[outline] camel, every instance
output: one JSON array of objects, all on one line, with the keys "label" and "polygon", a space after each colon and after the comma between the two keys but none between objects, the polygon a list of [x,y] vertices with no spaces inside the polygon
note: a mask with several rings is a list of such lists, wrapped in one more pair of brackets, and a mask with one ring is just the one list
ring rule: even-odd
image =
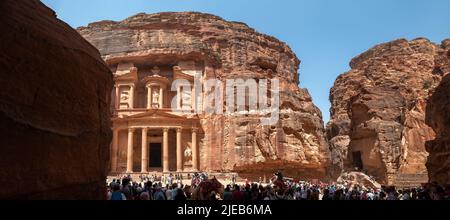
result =
[{"label": "camel", "polygon": [[201,182],[198,186],[192,189],[191,199],[194,200],[198,200],[202,201],[207,200],[211,200],[211,193],[214,192],[220,196],[220,198],[223,198],[224,189],[224,185],[222,184],[214,177],[214,178]]}]

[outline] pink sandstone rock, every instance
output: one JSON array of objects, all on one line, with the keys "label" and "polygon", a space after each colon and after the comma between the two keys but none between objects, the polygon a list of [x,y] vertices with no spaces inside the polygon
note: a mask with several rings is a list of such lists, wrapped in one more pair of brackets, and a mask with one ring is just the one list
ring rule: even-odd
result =
[{"label": "pink sandstone rock", "polygon": [[425,112],[427,100],[441,80],[442,77],[450,72],[449,47],[444,41],[442,45],[436,45],[425,39],[417,39],[410,41],[402,39],[378,45],[353,59],[350,64],[352,70],[338,77],[330,93],[330,99],[332,103],[331,114],[332,118],[327,127],[328,136],[333,157],[334,171],[351,170],[355,167],[360,167],[371,175],[375,176],[376,180],[383,184],[389,184],[402,185],[400,179],[411,182],[413,178],[416,185],[427,181],[425,162],[428,156],[425,146],[425,142],[434,139],[435,133],[425,122]]}]

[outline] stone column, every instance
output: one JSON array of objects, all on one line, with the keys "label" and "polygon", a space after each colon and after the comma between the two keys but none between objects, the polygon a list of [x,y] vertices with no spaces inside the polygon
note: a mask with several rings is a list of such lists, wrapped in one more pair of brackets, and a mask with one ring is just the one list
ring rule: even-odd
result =
[{"label": "stone column", "polygon": [[130,89],[129,102],[130,109],[134,109],[134,97],[135,87],[134,85],[130,85]]},{"label": "stone column", "polygon": [[196,105],[196,95],[195,84],[192,88],[191,97],[191,102],[192,108],[191,108],[194,113],[196,113],[197,106]]},{"label": "stone column", "polygon": [[117,85],[115,87],[115,108],[116,110],[120,108],[120,87],[121,86]]},{"label": "stone column", "polygon": [[182,107],[181,103],[182,97],[181,90],[181,86],[178,86],[177,89],[177,110],[181,110],[181,105]]},{"label": "stone column", "polygon": [[183,152],[181,142],[182,130],[181,128],[177,128],[176,131],[176,142],[177,154],[176,152],[177,158],[177,172],[182,172],[183,170]]},{"label": "stone column", "polygon": [[164,108],[164,96],[163,89],[164,88],[160,87],[159,94],[159,107],[160,109]]},{"label": "stone column", "polygon": [[142,153],[141,160],[141,172],[143,173],[147,173],[148,171],[149,162],[148,159],[148,145],[147,136],[148,128],[143,128],[142,131],[142,147],[141,151]]},{"label": "stone column", "polygon": [[117,172],[117,165],[118,157],[118,153],[119,131],[118,129],[113,129],[113,137],[111,153],[111,172]]},{"label": "stone column", "polygon": [[148,86],[147,89],[147,109],[151,109],[152,107],[152,100],[151,98],[152,94],[152,90],[151,86]]},{"label": "stone column", "polygon": [[133,144],[134,130],[133,128],[129,128],[128,133],[128,137],[127,154],[127,173],[133,173]]},{"label": "stone column", "polygon": [[197,128],[193,128],[192,131],[192,159],[194,173],[195,172],[199,171],[199,162],[198,157],[199,153],[197,141],[197,136],[198,130]]},{"label": "stone column", "polygon": [[164,128],[163,131],[163,172],[169,172],[169,152],[168,135],[169,130],[168,128]]}]

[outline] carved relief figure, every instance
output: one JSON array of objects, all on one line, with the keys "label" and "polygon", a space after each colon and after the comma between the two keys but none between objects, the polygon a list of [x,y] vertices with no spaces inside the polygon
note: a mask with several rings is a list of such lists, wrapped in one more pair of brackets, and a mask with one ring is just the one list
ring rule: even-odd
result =
[{"label": "carved relief figure", "polygon": [[129,100],[129,92],[127,91],[125,91],[121,93],[120,100],[125,102]]},{"label": "carved relief figure", "polygon": [[188,146],[187,146],[184,152],[184,160],[186,165],[188,165],[192,164],[192,151],[190,147]]},{"label": "carved relief figure", "polygon": [[152,102],[152,106],[159,106],[159,89],[158,91],[154,90],[153,89]]},{"label": "carved relief figure", "polygon": [[158,66],[154,66],[156,67],[153,67],[152,71],[153,75],[159,75],[160,74],[160,70]]}]

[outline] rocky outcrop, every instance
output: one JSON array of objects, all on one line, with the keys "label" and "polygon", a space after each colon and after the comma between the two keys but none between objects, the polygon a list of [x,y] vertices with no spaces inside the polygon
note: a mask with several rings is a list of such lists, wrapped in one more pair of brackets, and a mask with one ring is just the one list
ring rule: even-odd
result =
[{"label": "rocky outcrop", "polygon": [[267,173],[280,169],[298,176],[307,176],[324,177],[329,161],[329,152],[325,137],[321,112],[313,103],[307,90],[299,88],[298,68],[300,61],[288,46],[274,38],[257,32],[243,23],[226,21],[216,16],[199,13],[160,13],[156,14],[138,14],[120,22],[108,21],[97,22],[77,29],[85,38],[98,48],[111,69],[115,70],[117,63],[128,59],[136,62],[140,60],[157,65],[174,65],[182,61],[194,61],[201,64],[204,78],[217,78],[223,81],[236,78],[253,79],[264,79],[278,77],[280,81],[281,110],[279,122],[273,126],[263,126],[258,118],[227,115],[200,115],[200,123],[204,132],[200,145],[201,169],[209,171],[234,171],[256,173]]},{"label": "rocky outcrop", "polygon": [[[428,158],[427,165],[430,182],[437,182],[440,184],[450,184],[450,75],[446,75],[443,79],[440,85],[436,89],[436,90],[430,99],[427,106],[426,119],[427,124],[431,126],[436,131],[436,139],[428,142],[427,145],[427,150],[430,154]],[[448,45],[450,45],[450,41],[448,41]],[[448,54],[449,58],[450,54]]]},{"label": "rocky outcrop", "polygon": [[442,76],[450,72],[449,50],[448,43],[436,45],[425,39],[417,39],[410,41],[402,39],[376,46],[352,60],[350,64],[352,70],[338,77],[330,92],[331,108],[331,120],[327,126],[327,133],[329,140],[335,174],[343,170],[351,170],[358,166],[375,177],[378,182],[385,184],[396,184],[396,177],[401,174],[403,180],[407,174],[426,173],[425,161],[428,155],[425,149],[425,142],[434,138],[435,134],[433,130],[425,124],[425,112],[427,100],[441,80]]},{"label": "rocky outcrop", "polygon": [[2,29],[0,49],[0,66],[1,70],[0,85],[0,136],[2,141],[0,149],[1,158],[0,163],[0,184],[3,188],[0,192],[0,199],[103,199],[105,194],[105,180],[110,141],[109,95],[112,88],[112,76],[96,49],[65,23],[57,19],[54,12],[37,0],[5,0],[0,3],[0,22]]},{"label": "rocky outcrop", "polygon": [[360,186],[364,188],[377,189],[381,189],[381,185],[378,183],[371,177],[363,173],[359,172],[347,172],[349,173],[344,173],[337,179],[337,183],[345,186],[350,189],[352,189],[357,186]]}]

